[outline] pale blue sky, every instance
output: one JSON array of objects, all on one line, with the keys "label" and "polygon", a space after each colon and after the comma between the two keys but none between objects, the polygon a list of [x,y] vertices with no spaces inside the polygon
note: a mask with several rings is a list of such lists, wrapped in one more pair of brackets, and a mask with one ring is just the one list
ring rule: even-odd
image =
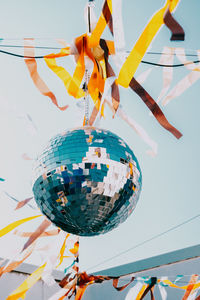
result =
[{"label": "pale blue sky", "polygon": [[[89,238],[80,238],[80,264],[82,269],[87,269],[100,262],[171,227],[180,223],[199,213],[199,171],[200,167],[199,120],[200,105],[199,101],[200,83],[198,80],[193,86],[163,109],[169,121],[183,133],[183,137],[179,141],[161,127],[154,118],[150,117],[147,108],[137,95],[130,90],[120,88],[121,102],[128,113],[148,131],[149,135],[158,143],[158,155],[154,159],[146,155],[147,147],[132,130],[121,120],[117,118],[114,121],[108,111],[106,119],[102,121],[101,126],[118,134],[130,145],[138,159],[143,173],[143,188],[136,209],[126,222],[111,232],[101,236]],[[1,183],[0,190],[1,211],[0,216],[0,228],[18,217],[24,217],[33,213],[29,208],[23,209],[17,213],[17,217],[11,212],[15,204],[3,194],[5,190],[12,195],[21,200],[31,195],[31,163],[21,159],[21,155],[25,152],[34,157],[39,149],[51,136],[66,129],[79,125],[75,105],[76,100],[68,96],[63,85],[47,67],[43,61],[38,61],[38,70],[50,88],[56,95],[60,104],[69,104],[70,108],[66,112],[61,112],[45,97],[41,95],[33,85],[23,60],[13,57],[0,54],[0,80],[1,84],[0,95],[0,121],[1,129],[0,176],[6,179],[6,183]],[[55,46],[60,46],[47,38],[64,38],[68,43],[75,37],[85,32],[86,27],[84,22],[83,11],[86,1],[82,0],[60,0],[56,1],[48,0],[22,0],[18,1],[9,0],[0,2],[0,38],[22,38],[26,37],[41,38],[40,45]],[[193,245],[199,244],[199,234],[200,218],[183,227],[103,265],[97,268],[102,269]],[[170,42],[170,32],[164,26],[152,44],[151,50],[161,52],[164,46],[175,47],[184,47],[187,53],[192,53],[199,48],[200,26],[199,12],[200,8],[200,0],[182,0],[175,13],[176,18],[185,29],[186,37],[185,42]],[[164,0],[123,0],[123,13],[126,49],[130,50],[147,22],[151,15],[164,4]],[[162,87],[162,68],[154,67],[144,86],[155,99],[159,94]],[[32,118],[38,129],[38,135],[31,137],[26,129],[23,120],[15,117],[21,113],[28,113]],[[11,237],[0,240],[0,256],[6,255],[8,248],[12,248]],[[172,87],[189,72],[184,68],[175,68]],[[72,70],[73,64],[71,58],[61,59],[68,70]],[[103,1],[97,0],[96,5],[96,12],[98,16]],[[137,71],[137,76],[149,67],[140,65]],[[159,57],[147,56],[144,58],[158,61]],[[10,111],[12,107],[16,107],[14,112]],[[36,54],[44,54],[48,53],[43,51]],[[16,42],[7,40],[7,44]],[[34,225],[38,224],[35,220]]]}]

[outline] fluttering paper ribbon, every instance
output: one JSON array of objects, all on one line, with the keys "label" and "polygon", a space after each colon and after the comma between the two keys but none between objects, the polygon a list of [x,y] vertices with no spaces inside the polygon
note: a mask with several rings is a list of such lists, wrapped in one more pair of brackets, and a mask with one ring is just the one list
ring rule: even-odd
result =
[{"label": "fluttering paper ribbon", "polygon": [[14,197],[9,194],[10,193],[4,192],[8,197],[18,203],[15,209],[16,210],[21,208],[25,206],[26,205],[27,205],[33,209],[34,209],[36,208],[28,203],[34,198],[32,197],[30,197],[25,199],[21,201],[20,201]]},{"label": "fluttering paper ribbon", "polygon": [[65,250],[66,246],[66,244],[67,240],[70,235],[71,234],[67,234],[65,238],[62,246],[60,250],[60,259],[59,263],[57,267],[61,265],[63,261],[65,256],[64,255]]},{"label": "fluttering paper ribbon", "polygon": [[158,285],[160,293],[162,300],[166,300],[167,298],[167,293],[165,287],[161,285]]},{"label": "fluttering paper ribbon", "polygon": [[164,16],[168,9],[171,12],[175,9],[178,4],[179,0],[166,0],[165,4],[161,9],[156,12],[149,22],[145,28],[143,32],[137,41],[123,65],[119,73],[118,80],[117,78],[117,83],[121,85],[127,89],[142,59],[151,43],[159,30],[164,23]]},{"label": "fluttering paper ribbon", "polygon": [[15,209],[16,210],[21,208],[30,202],[33,198],[34,197],[31,197],[27,198],[25,200],[19,201]]},{"label": "fluttering paper ribbon", "polygon": [[114,278],[113,281],[113,287],[118,291],[122,291],[123,290],[131,284],[135,279],[135,277],[130,278],[130,281],[126,284],[122,286],[118,287],[119,278]]},{"label": "fluttering paper ribbon", "polygon": [[[106,68],[106,75],[107,79],[115,77],[115,73],[112,68],[108,61],[108,59],[109,51],[105,40],[101,40],[100,43],[101,47],[104,51],[105,64]],[[119,90],[118,86],[114,80],[113,79],[112,84],[110,84],[111,88],[111,92],[112,98],[113,107],[115,111],[116,112],[119,106],[120,100]],[[102,103],[104,100],[105,99],[101,99]],[[105,84],[104,86],[104,91],[105,89]],[[107,95],[107,90],[105,92]],[[105,93],[104,96],[105,98]],[[112,82],[108,82],[110,83]]]},{"label": "fluttering paper ribbon", "polygon": [[199,275],[192,275],[190,279],[190,281],[188,285],[184,295],[182,299],[183,300],[187,300],[192,291],[194,287],[196,282],[197,282],[198,276]]},{"label": "fluttering paper ribbon", "polygon": [[[196,65],[196,64],[187,65],[188,60],[187,62],[184,52],[184,49],[176,49],[175,52],[177,56],[181,61],[181,62],[185,64],[186,68],[187,68],[192,71],[177,83],[175,86],[167,95],[163,100],[162,103],[164,106],[168,104],[170,102],[175,98],[179,96],[195,83],[196,81],[200,79],[200,64]],[[200,51],[197,51],[197,53],[200,60]]]},{"label": "fluttering paper ribbon", "polygon": [[[176,56],[180,61],[181,63],[185,65],[185,67],[189,70],[196,71],[200,71],[200,63],[196,64],[198,63],[192,63],[192,62],[187,60],[186,57],[185,51],[184,48],[175,48],[175,52]],[[198,59],[200,59],[200,50],[197,50]]]},{"label": "fluttering paper ribbon", "polygon": [[142,85],[146,80],[150,74],[152,70],[152,68],[150,68],[148,69],[140,74],[140,75],[137,76],[136,81],[139,82],[140,85]]},{"label": "fluttering paper ribbon", "polygon": [[0,276],[1,276],[6,273],[10,272],[15,269],[27,259],[32,253],[35,247],[35,244],[31,244],[33,245],[27,249],[27,250],[22,253],[21,253],[13,259],[8,262],[5,266],[0,268]]},{"label": "fluttering paper ribbon", "polygon": [[141,282],[137,282],[137,284],[129,290],[128,294],[126,296],[125,300],[131,300],[136,299],[137,296],[143,285]]},{"label": "fluttering paper ribbon", "polygon": [[32,220],[42,216],[43,215],[37,215],[35,216],[29,217],[15,221],[16,222],[13,222],[2,229],[0,231],[0,237],[4,236],[5,235],[20,225],[24,223]]},{"label": "fluttering paper ribbon", "polygon": [[156,283],[157,283],[157,279],[156,277],[152,277],[150,280],[150,282],[145,289],[142,294],[140,299],[142,300],[150,291],[151,299],[152,300],[154,300],[155,299],[153,293],[154,288]]},{"label": "fluttering paper ribbon", "polygon": [[170,40],[174,41],[178,41],[179,40],[184,41],[185,37],[185,33],[183,29],[180,25],[174,18],[171,13],[169,8],[165,14],[164,19],[165,26],[166,25],[172,33]]},{"label": "fluttering paper ribbon", "polygon": [[[60,230],[61,229],[54,229],[52,230],[46,231],[41,234],[40,237],[44,237],[55,236],[59,234]],[[14,234],[21,237],[28,237],[33,236],[31,235],[35,232],[21,232],[18,230],[16,230],[12,233]]]},{"label": "fluttering paper ribbon", "polygon": [[133,77],[131,80],[130,85],[131,89],[132,89],[137,93],[147,106],[160,124],[163,127],[171,133],[178,139],[183,135],[174,127],[169,123],[162,111],[158,105],[154,100],[148,93]]},{"label": "fluttering paper ribbon", "polygon": [[[177,138],[181,138],[181,133],[170,124],[159,107],[158,107],[153,99],[137,81],[133,76],[147,49],[160,28],[164,23],[169,27],[173,34],[173,38],[180,33],[180,27],[171,14],[177,6],[180,0],[166,0],[165,5],[159,10],[155,14],[149,22],[126,60],[125,59],[125,44],[122,17],[121,0],[117,0],[113,2],[110,0],[105,0],[100,17],[96,23],[95,17],[92,22],[92,6],[90,2],[87,6],[86,17],[89,29],[89,34],[84,34],[76,39],[70,46],[65,45],[58,54],[53,53],[45,56],[44,59],[47,65],[63,82],[67,90],[68,94],[78,99],[85,96],[85,92],[81,86],[86,79],[85,85],[87,91],[93,100],[94,106],[88,124],[93,125],[99,114],[104,115],[105,83],[108,78],[116,76],[114,71],[108,60],[109,54],[114,54],[116,65],[121,68],[117,79],[112,83],[111,90],[113,107],[116,113],[119,106],[120,98],[118,84],[126,87],[130,86],[133,91],[137,93],[146,104],[161,125],[173,134]],[[70,75],[66,69],[56,63],[56,58],[70,55],[75,54],[76,66],[73,76]],[[101,37],[107,24],[111,33],[114,37],[114,41],[105,41]],[[165,75],[164,90],[165,94],[169,86],[169,76]],[[92,64],[92,70],[88,72],[89,76],[87,85],[86,75],[85,71],[91,68]],[[149,74],[147,71],[140,80],[144,81]],[[173,20],[172,25],[170,20]]]},{"label": "fluttering paper ribbon", "polygon": [[164,99],[162,103],[165,106],[175,98],[180,96],[183,93],[190,87],[198,80],[200,79],[200,72],[192,71],[192,72],[188,74],[188,75],[178,82],[178,83],[168,94]]},{"label": "fluttering paper ribbon", "polygon": [[23,300],[25,296],[27,291],[41,278],[43,272],[46,265],[47,264],[43,264],[42,266],[37,269],[29,276],[27,278],[13,293],[8,296],[6,300],[16,300],[20,298],[23,298]]},{"label": "fluttering paper ribbon", "polygon": [[[49,286],[54,285],[55,283],[55,281],[52,275],[53,270],[55,269],[59,262],[62,254],[63,249],[63,245],[65,242],[66,237],[70,236],[66,233],[62,231],[60,231],[53,243],[50,246],[46,252],[45,250],[44,261],[46,261],[46,265],[44,271],[42,275],[42,280]],[[64,239],[64,243],[63,241]]]},{"label": "fluttering paper ribbon", "polygon": [[127,123],[140,137],[143,141],[151,147],[151,150],[148,150],[147,153],[152,156],[158,155],[157,154],[157,147],[158,147],[156,142],[152,140],[144,129],[132,118],[126,114],[124,110],[120,107],[117,112],[117,115]]},{"label": "fluttering paper ribbon", "polygon": [[26,65],[28,69],[33,82],[37,88],[40,92],[42,94],[45,96],[48,96],[55,105],[62,111],[67,109],[68,105],[62,107],[58,105],[58,104],[57,100],[55,96],[49,89],[45,83],[40,76],[37,70],[37,63],[34,57],[35,56],[34,49],[33,39],[24,39],[24,42],[25,46],[30,46],[28,47],[30,48],[24,47],[24,56],[29,56],[34,58],[26,58],[25,61]]},{"label": "fluttering paper ribbon", "polygon": [[111,17],[112,11],[112,4],[111,0],[105,0],[103,7],[102,12],[94,30],[93,30],[88,42],[90,48],[94,47],[98,45],[102,34],[107,24],[108,24],[110,30],[113,32],[112,25]]},{"label": "fluttering paper ribbon", "polygon": [[113,59],[118,69],[119,70],[120,70],[123,64],[126,59],[127,54],[125,50],[125,41],[123,25],[122,16],[122,2],[121,0],[117,0],[112,2],[112,11],[113,11],[112,15],[113,23],[113,33],[115,49],[115,54],[113,57]]},{"label": "fluttering paper ribbon", "polygon": [[39,226],[34,233],[30,236],[28,240],[25,244],[22,250],[23,251],[27,248],[36,240],[37,240],[38,237],[43,234],[44,231],[52,224],[50,220],[45,219]]},{"label": "fluttering paper ribbon", "polygon": [[[73,77],[69,74],[69,72],[61,66],[58,66],[55,58],[51,58],[51,56],[50,55],[45,57],[44,59],[48,67],[61,79],[67,90],[70,95],[76,98],[80,98],[84,96],[84,91],[79,87],[82,81],[84,74],[85,69],[84,68],[84,53],[82,52],[77,63],[77,64]],[[80,42],[79,40],[76,42]],[[66,54],[69,55],[69,54],[70,53]]]},{"label": "fluttering paper ribbon", "polygon": [[[163,87],[157,99],[157,103],[159,103],[161,99],[165,96],[169,89],[173,78],[173,68],[165,67],[163,67]],[[174,48],[164,47],[163,50],[163,54],[162,52],[161,58],[159,63],[161,64],[168,65],[173,65],[174,57]]]}]

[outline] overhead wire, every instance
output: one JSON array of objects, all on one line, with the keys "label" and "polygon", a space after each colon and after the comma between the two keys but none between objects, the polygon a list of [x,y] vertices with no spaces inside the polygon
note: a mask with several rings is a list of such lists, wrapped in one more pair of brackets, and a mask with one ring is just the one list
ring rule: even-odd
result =
[{"label": "overhead wire", "polygon": [[[141,63],[155,66],[164,67],[181,67],[187,65],[193,64],[200,63],[200,60],[190,61],[186,63],[182,64],[183,63],[179,64],[175,64],[171,65],[165,64],[155,63],[150,61],[142,60]],[[19,54],[3,50],[0,50],[0,54],[1,53],[13,56],[20,58],[35,59],[41,59],[45,57],[46,56],[26,56]],[[21,47],[25,48],[22,46],[21,46]],[[62,48],[57,48],[60,49]],[[0,46],[1,48],[1,44]]]},{"label": "overhead wire", "polygon": [[[32,46],[22,45],[12,45],[0,44],[0,48],[28,48],[32,48]],[[56,50],[60,50],[63,48],[61,47],[44,46],[34,46],[35,49],[43,49]],[[161,52],[147,51],[146,54],[151,55],[169,55],[169,53]],[[186,56],[195,57],[196,57],[199,55],[197,54],[186,53]],[[188,51],[196,51],[198,50],[190,49]],[[130,53],[132,51],[126,51],[126,53]],[[172,55],[176,55],[174,52]],[[181,53],[180,55],[182,55]]]},{"label": "overhead wire", "polygon": [[137,248],[144,245],[145,244],[166,234],[188,223],[199,217],[200,217],[200,214],[197,214],[197,215],[191,218],[184,221],[185,222],[179,223],[179,224],[172,227],[167,230],[160,233],[135,245],[113,256],[105,260],[104,260],[97,264],[92,266],[93,267],[88,268],[87,271],[89,270],[97,267],[111,261],[112,260]]}]

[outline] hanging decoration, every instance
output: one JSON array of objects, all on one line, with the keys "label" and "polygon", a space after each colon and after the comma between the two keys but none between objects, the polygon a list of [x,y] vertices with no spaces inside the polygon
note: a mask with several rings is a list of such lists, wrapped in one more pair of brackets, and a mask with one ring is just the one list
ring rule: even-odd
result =
[{"label": "hanging decoration", "polygon": [[[160,28],[164,24],[171,30],[172,34],[171,40],[184,40],[184,32],[182,28],[173,17],[172,13],[176,8],[179,2],[178,0],[167,0],[164,6],[157,12],[154,15],[147,25],[133,48],[127,58],[125,56],[125,46],[121,13],[121,0],[112,3],[112,0],[105,0],[101,15],[95,26],[95,19],[91,0],[86,10],[88,13],[88,20],[93,15],[91,23],[88,21],[89,28],[87,33],[79,37],[75,38],[74,43],[63,48],[59,53],[46,55],[44,59],[47,65],[62,81],[69,95],[77,99],[84,97],[86,92],[90,95],[94,103],[94,107],[91,116],[87,121],[89,125],[93,125],[99,111],[102,117],[104,114],[104,96],[105,87],[111,89],[112,105],[116,114],[120,102],[119,85],[130,88],[137,93],[151,111],[161,126],[173,134],[176,138],[180,138],[182,134],[168,122],[162,111],[154,100],[135,78],[133,77],[148,48],[155,37]],[[56,60],[60,57],[70,56],[68,55],[74,55],[76,62],[76,68],[72,77],[64,67],[58,65]],[[107,24],[115,40],[104,40],[101,37]],[[116,75],[109,61],[110,55],[116,63],[120,73]],[[34,78],[38,78],[37,69],[35,68],[30,73],[33,80],[38,86],[38,82]],[[81,87],[85,85],[85,73],[89,74],[89,78],[86,89]],[[114,78],[110,86],[106,85],[106,81],[111,78]],[[30,49],[25,47],[26,57],[30,54]],[[29,65],[29,59],[26,58],[26,64]],[[32,55],[34,58],[34,53],[32,48]],[[33,63],[32,59],[30,59],[31,64]],[[36,62],[34,59],[34,66]]]},{"label": "hanging decoration", "polygon": [[108,232],[126,220],[134,209],[138,200],[142,183],[142,177],[140,168],[137,160],[134,154],[127,144],[121,138],[107,130],[102,130],[87,126],[86,127],[64,132],[51,139],[48,145],[37,159],[34,171],[33,191],[36,202],[43,213],[57,226],[70,233],[82,236],[91,236]]}]

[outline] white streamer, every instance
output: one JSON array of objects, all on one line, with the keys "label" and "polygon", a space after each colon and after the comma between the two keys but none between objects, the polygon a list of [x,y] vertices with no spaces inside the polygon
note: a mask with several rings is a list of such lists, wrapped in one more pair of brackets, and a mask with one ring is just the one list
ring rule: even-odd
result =
[{"label": "white streamer", "polygon": [[142,282],[138,282],[135,286],[130,289],[125,299],[126,300],[134,300],[138,297],[137,296],[143,285],[143,284]]},{"label": "white streamer", "polygon": [[112,2],[112,8],[113,28],[114,41],[115,49],[115,55],[113,55],[113,59],[118,69],[119,72],[121,68],[126,59],[127,53],[126,55],[125,48],[125,43],[123,26],[122,15],[122,0],[115,0],[113,1]]},{"label": "white streamer", "polygon": [[140,74],[141,75],[137,76],[136,80],[138,81],[141,86],[146,80],[150,74],[152,70],[152,68],[150,68],[148,69]]},{"label": "white streamer", "polygon": [[[193,64],[191,65],[185,65],[187,69],[188,68],[190,70],[192,69],[192,71],[181,80],[177,83],[177,84],[168,94],[164,99],[162,103],[164,106],[168,104],[170,101],[179,96],[191,86],[198,80],[200,79],[200,64],[196,65],[197,64]],[[187,63],[186,57],[185,56],[184,49],[180,48],[175,50],[177,56],[183,64]],[[199,60],[200,58],[200,50],[197,51],[198,55]]]},{"label": "white streamer", "polygon": [[[173,78],[173,68],[167,67],[163,67],[163,87],[161,91],[159,97],[158,95],[157,103],[159,103],[161,99],[165,96],[169,89]],[[173,65],[174,57],[174,48],[164,47],[163,49],[163,53],[160,60],[159,64]]]},{"label": "white streamer", "polygon": [[157,154],[157,147],[158,147],[156,142],[152,140],[144,129],[132,118],[127,115],[122,108],[119,107],[117,112],[118,116],[124,120],[124,121],[130,125],[130,127],[134,129],[136,133],[140,136],[143,141],[151,147],[151,149],[147,151],[147,155],[148,154],[152,156],[158,155]]}]

